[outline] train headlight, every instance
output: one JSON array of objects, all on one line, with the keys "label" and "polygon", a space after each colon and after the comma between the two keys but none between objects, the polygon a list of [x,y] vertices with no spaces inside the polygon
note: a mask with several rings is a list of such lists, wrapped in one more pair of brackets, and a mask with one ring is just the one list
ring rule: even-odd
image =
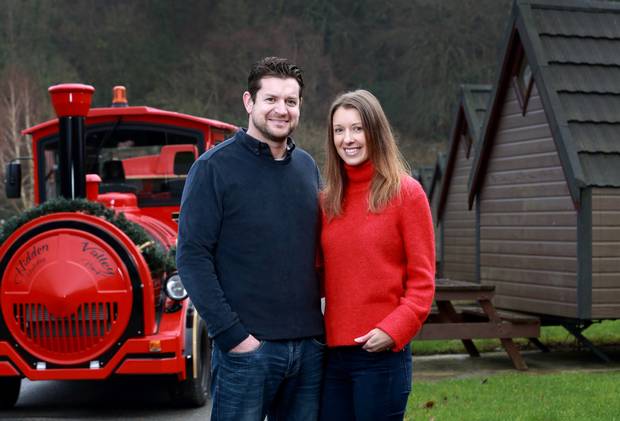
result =
[{"label": "train headlight", "polygon": [[168,297],[174,300],[179,301],[183,300],[187,298],[187,293],[181,281],[180,275],[176,272],[170,276],[166,279],[165,284],[165,292]]}]

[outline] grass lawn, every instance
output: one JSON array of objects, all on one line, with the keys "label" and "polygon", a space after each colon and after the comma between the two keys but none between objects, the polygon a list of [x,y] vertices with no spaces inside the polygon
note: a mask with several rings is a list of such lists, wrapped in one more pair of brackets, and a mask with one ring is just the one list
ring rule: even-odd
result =
[{"label": "grass lawn", "polygon": [[[568,372],[557,374],[539,374],[518,372],[457,380],[425,381],[415,380],[415,370],[413,391],[409,398],[406,420],[459,421],[529,420],[538,421],[573,420],[620,420],[620,371],[604,372]],[[620,344],[620,320],[595,323],[582,333],[597,346]],[[552,349],[580,348],[579,342],[561,326],[541,327],[540,341]],[[413,354],[466,353],[460,340],[446,341],[413,341]],[[474,340],[480,352],[502,350],[499,340]],[[527,339],[515,339],[522,348],[534,348]]]},{"label": "grass lawn", "polygon": [[610,372],[580,373],[571,372],[559,374],[540,375],[524,373],[505,374],[459,380],[447,380],[436,382],[414,381],[413,391],[409,399],[405,420],[459,421],[518,420],[536,421],[573,420],[620,420],[620,371]]},{"label": "grass lawn", "polygon": [[[594,324],[583,332],[584,336],[597,345],[620,344],[620,320],[613,320]],[[466,353],[461,341],[457,340],[444,340],[442,341],[416,341],[412,342],[412,347],[414,355],[426,355],[442,353]],[[550,348],[560,348],[577,347],[579,346],[576,340],[567,330],[560,326],[541,327],[540,341]],[[498,350],[502,349],[499,339],[474,340],[479,351],[484,352]],[[528,344],[528,340],[523,338],[519,338],[515,340],[522,348],[535,348]]]}]

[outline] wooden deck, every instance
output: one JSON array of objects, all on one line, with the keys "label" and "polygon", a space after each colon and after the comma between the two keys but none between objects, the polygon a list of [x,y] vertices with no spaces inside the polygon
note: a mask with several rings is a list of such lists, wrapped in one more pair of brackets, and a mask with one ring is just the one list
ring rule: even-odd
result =
[{"label": "wooden deck", "polygon": [[531,316],[513,312],[497,311],[491,301],[495,293],[494,286],[447,279],[436,279],[435,308],[414,340],[433,340],[456,339],[461,340],[470,356],[476,357],[480,355],[472,339],[484,339],[495,338],[500,339],[502,345],[516,368],[520,370],[527,370],[527,366],[512,338],[522,337],[529,338],[538,345],[542,345],[536,339],[540,333],[540,319]]}]

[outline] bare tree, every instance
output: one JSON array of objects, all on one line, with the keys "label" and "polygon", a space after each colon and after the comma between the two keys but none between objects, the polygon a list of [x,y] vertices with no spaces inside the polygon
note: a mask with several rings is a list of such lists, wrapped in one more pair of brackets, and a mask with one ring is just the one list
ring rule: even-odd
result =
[{"label": "bare tree", "polygon": [[[43,115],[38,98],[44,94],[39,89],[32,72],[23,63],[24,48],[28,49],[24,37],[28,32],[23,8],[30,5],[14,0],[9,0],[5,3],[1,19],[2,24],[0,32],[5,40],[3,54],[5,59],[4,63],[0,63],[0,107],[0,188],[4,189],[4,175],[7,163],[16,159],[20,159],[22,163],[22,195],[21,199],[0,202],[0,210],[4,214],[15,213],[33,206],[33,185],[32,145],[30,141],[21,136],[21,131],[36,122],[40,121]],[[0,197],[5,195],[0,192]]]},{"label": "bare tree", "polygon": [[[33,205],[33,176],[32,155],[32,146],[30,141],[21,136],[21,130],[31,126],[33,121],[40,121],[42,114],[39,106],[39,102],[34,99],[38,97],[35,85],[23,70],[14,65],[9,65],[0,75],[0,169],[4,175],[6,163],[19,158],[22,163],[22,195],[20,199],[8,201],[4,207],[16,212],[29,208]],[[2,179],[2,187],[4,187],[4,179]]]}]

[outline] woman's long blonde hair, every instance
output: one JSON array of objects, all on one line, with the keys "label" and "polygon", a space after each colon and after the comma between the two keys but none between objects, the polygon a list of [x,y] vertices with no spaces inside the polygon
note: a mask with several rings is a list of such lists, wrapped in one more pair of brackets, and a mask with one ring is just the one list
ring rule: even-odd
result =
[{"label": "woman's long blonde hair", "polygon": [[391,200],[399,195],[401,175],[408,172],[408,167],[398,149],[390,125],[380,104],[376,97],[367,90],[356,90],[338,96],[332,104],[328,115],[327,160],[324,177],[325,181],[322,198],[322,203],[326,216],[330,219],[340,215],[342,211],[345,183],[345,174],[344,163],[338,154],[334,144],[333,125],[333,117],[336,110],[341,108],[357,110],[361,117],[369,158],[373,165],[375,170],[371,185],[368,203],[370,212],[376,213],[382,210]]}]

